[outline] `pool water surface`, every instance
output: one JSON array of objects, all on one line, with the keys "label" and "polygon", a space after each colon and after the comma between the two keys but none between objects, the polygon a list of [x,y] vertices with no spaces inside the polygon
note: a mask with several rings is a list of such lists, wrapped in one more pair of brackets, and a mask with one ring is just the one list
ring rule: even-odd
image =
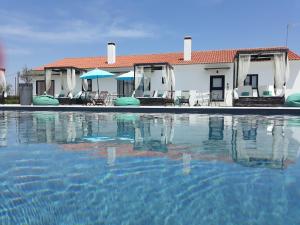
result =
[{"label": "pool water surface", "polygon": [[0,112],[0,224],[148,224],[271,224],[300,224],[300,117],[286,116],[263,116],[249,115],[245,116],[217,115],[132,114],[51,112],[8,112]]}]

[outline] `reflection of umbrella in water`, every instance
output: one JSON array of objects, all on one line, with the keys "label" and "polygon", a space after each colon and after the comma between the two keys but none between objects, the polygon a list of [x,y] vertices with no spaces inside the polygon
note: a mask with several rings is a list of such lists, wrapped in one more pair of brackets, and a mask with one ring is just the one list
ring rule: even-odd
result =
[{"label": "reflection of umbrella in water", "polygon": [[115,75],[111,73],[110,72],[98,69],[93,69],[95,70],[92,70],[80,76],[80,79],[97,79],[98,97],[99,95],[99,84],[98,79],[101,78],[109,78]]},{"label": "reflection of umbrella in water", "polygon": [[136,114],[117,114],[115,117],[118,122],[134,122],[138,120],[139,118],[140,117]]}]

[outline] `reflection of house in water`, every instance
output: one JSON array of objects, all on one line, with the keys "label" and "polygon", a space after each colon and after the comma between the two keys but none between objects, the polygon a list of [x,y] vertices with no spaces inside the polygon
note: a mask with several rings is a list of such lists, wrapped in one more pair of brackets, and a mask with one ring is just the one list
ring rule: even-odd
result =
[{"label": "reflection of house in water", "polygon": [[166,152],[168,151],[168,146],[171,142],[173,129],[173,125],[172,124],[173,120],[172,115],[167,115],[160,117],[155,116],[151,115],[145,115],[141,116],[135,128],[135,133],[134,150],[140,150]]},{"label": "reflection of house in water", "polygon": [[[42,112],[29,113],[25,112],[1,112],[0,117],[0,146],[7,146],[8,140],[13,140],[19,143],[48,143],[69,144],[69,149],[84,150],[91,149],[102,151],[107,147],[116,147],[108,151],[110,158],[109,162],[113,165],[116,157],[126,156],[167,157],[171,159],[182,160],[185,167],[185,173],[189,173],[191,161],[195,160],[229,162],[235,162],[247,166],[278,168],[284,168],[289,164],[295,162],[298,156],[300,131],[300,126],[290,122],[284,117],[273,118],[269,117],[241,116],[200,115],[148,114],[112,114],[98,113]],[[88,144],[84,148],[81,144]]]},{"label": "reflection of house in water", "polygon": [[118,114],[116,115],[117,127],[117,133],[116,137],[120,140],[128,140],[133,141],[135,136],[135,125],[139,119],[139,116],[135,114]]},{"label": "reflection of house in water", "polygon": [[95,136],[100,133],[104,133],[108,135],[115,135],[116,129],[112,120],[112,116],[109,114],[105,115],[101,114],[80,114],[68,112],[45,112],[25,113],[21,113],[17,112],[17,129],[18,141],[21,143],[76,143],[82,141],[82,137],[87,136]]},{"label": "reflection of house in water", "polygon": [[224,117],[209,117],[209,140],[223,140],[223,139],[224,133],[223,135],[224,129]]},{"label": "reflection of house in water", "polygon": [[[203,141],[203,148],[205,151],[209,151],[213,154],[219,155],[220,154],[228,154],[229,150],[228,145],[230,145],[230,136],[231,130],[227,128],[226,127],[226,131],[224,127],[224,122],[225,118],[222,116],[209,116],[208,121],[208,139]],[[230,118],[226,117],[227,120],[232,118]]]},{"label": "reflection of house in water", "polygon": [[297,157],[297,149],[290,147],[298,142],[290,136],[292,136],[289,130],[285,130],[285,121],[282,119],[270,120],[272,119],[253,119],[251,120],[247,117],[242,117],[240,118],[234,118],[234,123],[238,125],[233,129],[232,148],[232,156],[234,161],[247,166],[278,168],[285,168],[289,164],[295,161]]}]

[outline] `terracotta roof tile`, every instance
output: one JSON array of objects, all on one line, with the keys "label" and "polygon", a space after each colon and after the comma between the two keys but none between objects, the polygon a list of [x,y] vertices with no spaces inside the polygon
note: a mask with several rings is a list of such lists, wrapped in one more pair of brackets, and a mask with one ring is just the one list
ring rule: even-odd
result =
[{"label": "terracotta roof tile", "polygon": [[[167,62],[173,65],[196,64],[202,64],[225,63],[229,63],[233,62],[235,56],[238,51],[262,51],[266,50],[270,51],[275,50],[288,50],[284,47],[275,47],[271,48],[263,48],[241,49],[223,50],[201,51],[192,51],[192,61],[183,61],[183,53],[172,53],[150,54],[137,55],[117,56],[116,63],[114,64],[107,64],[106,56],[93,57],[71,58],[67,58],[50,63],[34,69],[35,70],[44,70],[45,67],[54,67],[58,68],[65,67],[74,67],[83,69],[100,68],[118,68],[131,67],[137,63],[152,63]],[[300,56],[290,50],[288,54],[290,60],[300,60]]]}]

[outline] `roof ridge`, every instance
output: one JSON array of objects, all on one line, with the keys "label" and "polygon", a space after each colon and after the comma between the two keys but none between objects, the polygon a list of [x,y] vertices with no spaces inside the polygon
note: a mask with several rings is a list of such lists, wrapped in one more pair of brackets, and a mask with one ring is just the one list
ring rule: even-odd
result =
[{"label": "roof ridge", "polygon": [[218,63],[233,62],[234,55],[239,51],[254,51],[283,50],[289,50],[289,55],[291,60],[300,60],[300,56],[286,47],[280,46],[274,46],[270,47],[243,48],[229,49],[203,50],[198,50],[192,51],[193,56],[191,61],[183,61],[183,51],[179,52],[151,53],[124,55],[117,55],[117,64],[110,64],[112,65],[106,63],[106,56],[96,56],[74,57],[66,57],[44,65],[38,68],[43,68],[49,66],[56,66],[60,67],[67,66],[74,66],[80,68],[105,67],[109,68],[118,67],[131,67],[134,63],[155,62],[168,62],[172,64],[190,64],[213,63]]},{"label": "roof ridge", "polygon": [[[232,51],[250,50],[263,49],[288,49],[287,47],[283,46],[271,46],[269,47],[263,47],[245,48],[238,48],[222,49],[218,49],[200,50],[193,50],[192,53],[198,53],[213,52]],[[152,53],[145,53],[137,54],[139,53],[133,54],[126,54],[118,55],[115,57],[126,57],[143,56],[160,55],[179,54],[183,54],[183,51],[174,52],[170,52]],[[69,57],[65,57],[60,59],[60,60],[69,59],[73,59],[92,58],[104,58],[107,56],[103,55],[100,55],[96,56],[87,56]]]}]

